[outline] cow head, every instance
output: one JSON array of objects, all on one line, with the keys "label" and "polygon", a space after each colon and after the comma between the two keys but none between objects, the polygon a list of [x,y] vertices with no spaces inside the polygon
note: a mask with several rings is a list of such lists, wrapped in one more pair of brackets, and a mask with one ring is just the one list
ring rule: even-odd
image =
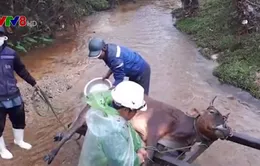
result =
[{"label": "cow head", "polygon": [[[222,115],[213,105],[215,100],[217,96],[216,95],[210,103],[207,109],[202,112],[204,113],[199,114],[195,121],[195,127],[198,133],[203,137],[208,139],[212,141],[214,141],[220,138],[220,139],[224,139],[228,136],[230,135],[230,129],[227,125],[226,122],[228,118],[229,114],[225,115]],[[195,108],[194,111],[198,112]]]}]

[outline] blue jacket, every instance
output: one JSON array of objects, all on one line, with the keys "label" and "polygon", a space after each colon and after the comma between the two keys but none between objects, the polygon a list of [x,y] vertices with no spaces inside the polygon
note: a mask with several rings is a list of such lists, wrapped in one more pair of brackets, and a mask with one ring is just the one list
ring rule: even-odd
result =
[{"label": "blue jacket", "polygon": [[115,81],[113,85],[115,86],[124,80],[124,77],[136,77],[142,74],[145,65],[147,65],[146,61],[137,53],[134,51],[126,47],[113,44],[107,44],[106,59],[104,59],[105,62],[108,67],[112,70],[114,77]]},{"label": "blue jacket", "polygon": [[5,101],[16,98],[16,97],[20,96],[20,92],[17,86],[17,81],[14,74],[14,71],[22,78],[28,83],[34,86],[36,83],[35,79],[33,78],[27,70],[24,65],[21,61],[19,57],[14,50],[9,47],[4,45],[0,50],[0,101]]}]

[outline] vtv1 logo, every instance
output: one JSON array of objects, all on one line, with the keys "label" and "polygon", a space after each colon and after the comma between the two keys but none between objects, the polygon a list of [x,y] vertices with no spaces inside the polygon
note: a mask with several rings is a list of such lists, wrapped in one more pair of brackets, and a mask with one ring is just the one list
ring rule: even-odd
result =
[{"label": "vtv1 logo", "polygon": [[37,22],[35,21],[28,21],[26,17],[24,16],[14,16],[16,17],[10,16],[2,16],[0,19],[0,26],[6,25],[5,26],[5,27],[16,26],[17,26],[18,23],[18,26],[23,27],[27,26],[32,27],[37,26]]}]

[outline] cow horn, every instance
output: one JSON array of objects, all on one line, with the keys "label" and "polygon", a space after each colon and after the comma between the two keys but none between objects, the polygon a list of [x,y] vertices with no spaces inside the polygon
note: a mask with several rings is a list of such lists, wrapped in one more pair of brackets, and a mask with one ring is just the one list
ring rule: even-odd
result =
[{"label": "cow horn", "polygon": [[215,96],[210,103],[210,106],[213,106],[214,102],[217,97],[218,96]]},{"label": "cow horn", "polygon": [[223,116],[226,122],[228,120],[230,113],[228,113],[224,116]]}]

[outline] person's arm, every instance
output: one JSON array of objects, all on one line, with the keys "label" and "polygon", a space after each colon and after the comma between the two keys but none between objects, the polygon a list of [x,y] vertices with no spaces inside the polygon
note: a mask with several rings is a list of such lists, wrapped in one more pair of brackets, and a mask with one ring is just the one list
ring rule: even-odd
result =
[{"label": "person's arm", "polygon": [[113,59],[111,62],[111,70],[112,70],[115,81],[113,84],[114,87],[124,80],[125,75],[124,68],[124,64],[122,59],[120,58],[115,58],[117,59]]},{"label": "person's arm", "polygon": [[[131,124],[129,124],[131,133],[133,139],[134,149],[137,155],[136,156],[135,165],[139,165],[145,161],[143,160],[147,157],[146,150],[142,148],[143,144],[142,146],[142,141],[140,136],[134,129]],[[142,158],[141,162],[140,160]],[[141,158],[139,157],[141,156]]]},{"label": "person's arm", "polygon": [[133,139],[134,149],[136,152],[140,149],[142,148],[142,140],[140,136],[135,130],[132,126],[133,125],[129,124],[131,133]]},{"label": "person's arm", "polygon": [[16,53],[14,60],[14,69],[17,74],[24,80],[32,86],[35,86],[36,85],[36,81],[35,80],[30,74],[23,63],[18,55]]},{"label": "person's arm", "polygon": [[[132,161],[135,166],[140,164],[141,163],[139,158],[136,152],[133,153],[135,155],[133,156],[129,156],[132,158],[128,158],[127,154],[132,154],[132,153],[128,153],[127,150],[129,146],[129,142],[126,139],[121,133],[112,132],[109,136],[106,136],[105,140],[102,141],[102,148],[104,153],[108,160],[109,165],[118,166],[123,166],[127,164],[132,160]],[[133,151],[135,150],[133,149],[132,149]]]},{"label": "person's arm", "polygon": [[111,69],[109,69],[105,76],[104,75],[103,79],[109,79],[110,77],[113,73]]}]

